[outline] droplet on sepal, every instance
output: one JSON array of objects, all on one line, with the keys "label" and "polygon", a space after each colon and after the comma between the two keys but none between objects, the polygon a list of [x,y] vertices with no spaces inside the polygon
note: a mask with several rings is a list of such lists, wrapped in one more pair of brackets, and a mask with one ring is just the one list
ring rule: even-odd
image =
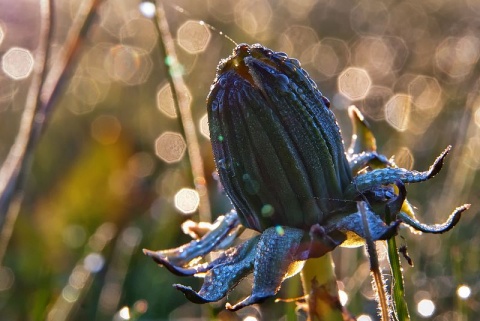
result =
[{"label": "droplet on sepal", "polygon": [[225,87],[227,81],[226,78],[222,77],[218,80],[218,84],[222,87]]},{"label": "droplet on sepal", "polygon": [[300,61],[294,58],[290,58],[289,61],[290,62],[295,66],[298,68],[301,68],[301,64]]},{"label": "droplet on sepal", "polygon": [[277,82],[278,80],[278,85],[280,89],[284,92],[288,91],[289,90],[289,86],[288,88],[290,82],[287,76],[283,74],[277,74],[276,77]]},{"label": "droplet on sepal", "polygon": [[320,98],[322,99],[324,103],[327,108],[330,108],[330,101],[327,97],[323,96]]}]

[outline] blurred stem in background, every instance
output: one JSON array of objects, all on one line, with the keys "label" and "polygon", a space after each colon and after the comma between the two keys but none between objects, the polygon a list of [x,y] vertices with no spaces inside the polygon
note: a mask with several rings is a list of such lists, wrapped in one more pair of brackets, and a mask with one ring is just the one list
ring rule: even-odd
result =
[{"label": "blurred stem in background", "polygon": [[179,126],[185,137],[187,144],[187,152],[194,184],[200,198],[199,209],[199,221],[204,222],[211,222],[211,212],[209,199],[206,184],[203,162],[197,137],[195,124],[193,120],[192,114],[188,98],[188,90],[182,75],[182,68],[177,58],[174,42],[170,32],[164,9],[161,1],[156,1],[156,14],[154,17],[159,39],[160,51],[164,58],[164,63],[167,69],[166,76],[169,82],[176,111],[180,118]]},{"label": "blurred stem in background", "polygon": [[21,119],[19,131],[5,161],[0,169],[0,266],[2,265],[3,259],[23,198],[23,191],[22,187],[25,177],[31,166],[31,159],[38,137],[34,136],[39,132],[33,129],[36,126],[42,126],[45,120],[42,121],[41,115],[37,114],[41,103],[40,95],[43,88],[46,72],[46,66],[50,51],[50,45],[52,36],[53,4],[48,0],[40,1],[40,12],[41,18],[39,47],[37,47],[32,79],[28,92],[23,113]]},{"label": "blurred stem in background", "polygon": [[46,65],[49,59],[52,33],[53,7],[52,1],[46,0],[40,2],[42,20],[40,31],[40,43],[38,47],[35,62],[34,75],[30,86],[21,120],[19,131],[7,157],[0,170],[0,225],[1,237],[0,264],[6,248],[19,210],[22,199],[23,183],[30,170],[33,153],[53,111],[57,99],[66,82],[68,74],[72,68],[74,60],[95,16],[96,11],[102,0],[95,0],[83,1],[81,6],[70,30],[63,50],[59,57],[55,57],[55,61],[47,76]]}]

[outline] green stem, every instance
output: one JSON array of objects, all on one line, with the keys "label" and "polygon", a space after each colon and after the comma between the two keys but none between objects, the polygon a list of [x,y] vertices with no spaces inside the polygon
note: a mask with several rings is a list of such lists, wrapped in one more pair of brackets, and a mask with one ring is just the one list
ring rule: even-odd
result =
[{"label": "green stem", "polygon": [[397,249],[396,241],[394,236],[387,241],[388,247],[388,255],[391,269],[392,273],[392,297],[395,308],[396,317],[398,321],[409,321],[410,317],[407,304],[405,298],[405,293],[403,275],[399,257]]},{"label": "green stem", "polygon": [[319,258],[308,259],[301,273],[302,284],[305,295],[308,295],[308,321],[322,321],[324,320],[339,321],[349,320],[350,318],[342,306],[339,300],[334,266],[331,254],[327,254]]}]

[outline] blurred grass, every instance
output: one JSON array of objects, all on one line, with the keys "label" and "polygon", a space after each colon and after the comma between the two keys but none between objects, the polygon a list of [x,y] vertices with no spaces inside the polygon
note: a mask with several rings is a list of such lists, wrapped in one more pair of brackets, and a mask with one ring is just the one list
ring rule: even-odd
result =
[{"label": "blurred grass", "polygon": [[[192,117],[197,123],[205,113],[205,99],[219,60],[231,53],[233,44],[211,29],[209,42],[194,54],[200,34],[193,30],[177,33],[188,20],[203,20],[240,42],[259,42],[275,50],[282,50],[300,59],[326,96],[330,98],[347,143],[351,131],[345,109],[352,101],[338,93],[338,80],[342,71],[351,66],[365,68],[375,86],[382,86],[390,90],[386,96],[369,96],[354,102],[369,118],[381,152],[390,155],[407,150],[415,169],[424,170],[447,144],[455,145],[444,170],[430,182],[408,186],[408,198],[417,208],[418,217],[427,222],[442,221],[455,206],[468,202],[474,204],[453,231],[441,236],[415,235],[402,230],[415,265],[412,269],[403,261],[406,298],[413,319],[418,319],[417,303],[424,299],[432,300],[436,307],[432,320],[472,320],[479,312],[480,236],[477,232],[479,206],[480,120],[480,67],[479,63],[480,41],[478,34],[480,7],[476,1],[363,1],[354,3],[337,1],[228,1],[212,0],[201,2],[184,0],[164,3],[192,101]],[[193,187],[186,159],[168,165],[156,156],[155,141],[164,131],[179,132],[178,121],[162,114],[157,107],[157,92],[166,81],[162,58],[151,37],[152,27],[138,12],[138,1],[109,0],[105,3],[84,44],[70,83],[62,94],[52,119],[36,150],[32,172],[25,185],[25,198],[0,273],[0,313],[2,320],[44,320],[62,294],[76,265],[92,252],[100,252],[105,260],[103,267],[93,275],[91,287],[84,287],[68,320],[120,320],[117,313],[124,305],[133,310],[145,301],[149,307],[139,320],[168,320],[209,318],[205,307],[193,305],[170,286],[177,281],[199,287],[199,281],[192,279],[180,279],[151,263],[141,252],[141,248],[170,248],[188,241],[179,226],[187,217],[175,209],[172,198],[181,187]],[[352,313],[377,318],[371,289],[368,262],[362,250],[338,249],[333,253],[340,286],[349,296],[348,307]],[[7,0],[0,0],[0,57],[14,46],[35,51],[37,40],[30,31],[38,29],[37,4],[25,0],[12,7]],[[0,71],[0,161],[4,160],[16,134],[30,78],[15,81],[4,71]],[[214,217],[229,210],[229,203],[218,191],[217,183],[210,174],[214,171],[209,141],[198,132]],[[414,104],[400,114],[410,116],[407,129],[400,133],[385,118],[385,107],[392,96],[399,93],[410,94]],[[76,1],[58,1],[56,5],[55,36],[51,49],[57,53],[78,5]],[[251,314],[266,320],[280,319],[288,308],[291,314],[292,303],[267,303],[257,312],[254,307],[243,311],[237,317],[223,312],[219,315],[226,320],[237,320]],[[103,223],[112,223],[116,232],[104,248],[96,249],[89,240]],[[122,234],[134,226],[141,232],[141,244],[122,243]],[[110,285],[119,301],[114,308],[100,300],[101,292]],[[462,284],[468,285],[473,292],[469,299],[461,300],[455,290]],[[231,296],[242,297],[250,288],[245,283]],[[298,282],[292,282],[288,295],[300,290]],[[385,259],[379,263],[385,270],[389,264]],[[223,303],[214,306],[215,314],[221,310]],[[132,250],[122,253],[117,246]],[[286,288],[279,297],[288,296]]]}]

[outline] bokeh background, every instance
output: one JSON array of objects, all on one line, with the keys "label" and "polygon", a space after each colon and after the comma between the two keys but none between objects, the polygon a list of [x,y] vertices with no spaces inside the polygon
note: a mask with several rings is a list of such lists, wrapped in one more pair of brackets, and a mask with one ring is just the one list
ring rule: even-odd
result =
[{"label": "bokeh background", "polygon": [[[160,249],[178,246],[189,240],[180,230],[180,224],[187,219],[198,220],[198,200],[208,194],[213,218],[231,209],[228,200],[219,191],[208,138],[205,101],[218,61],[231,53],[234,45],[222,32],[237,42],[259,43],[299,59],[331,103],[348,145],[351,131],[346,108],[353,103],[363,111],[377,136],[379,150],[405,168],[425,170],[448,144],[454,145],[442,172],[429,182],[408,186],[409,198],[423,222],[442,222],[455,207],[467,202],[473,204],[455,229],[444,235],[414,235],[404,228],[398,243],[407,245],[414,267],[403,261],[407,298],[413,320],[476,320],[480,311],[480,236],[478,232],[480,180],[477,174],[480,167],[480,2],[476,0],[436,0],[414,1],[252,0],[164,1],[165,10],[187,87],[205,168],[208,190],[195,192],[183,134],[173,101],[154,23],[142,14],[138,0],[105,0],[101,6],[75,62],[49,124],[37,148],[32,170],[24,187],[24,201],[10,237],[1,239],[7,251],[0,261],[0,320],[205,320],[216,318],[227,320],[294,320],[295,303],[271,303],[241,310],[237,315],[221,312],[225,302],[208,306],[193,305],[170,286],[180,282],[199,288],[200,279],[178,279],[143,255],[141,248]],[[0,0],[0,161],[4,160],[18,131],[39,37],[39,2],[32,0]],[[377,320],[367,259],[361,249],[335,249],[334,256],[343,302],[362,321]],[[62,52],[66,36],[81,1],[56,1],[53,54]],[[285,298],[301,295],[299,281],[295,278],[287,282],[278,296]],[[249,293],[248,279],[230,297],[231,302]],[[385,247],[378,245],[386,269]]]}]

